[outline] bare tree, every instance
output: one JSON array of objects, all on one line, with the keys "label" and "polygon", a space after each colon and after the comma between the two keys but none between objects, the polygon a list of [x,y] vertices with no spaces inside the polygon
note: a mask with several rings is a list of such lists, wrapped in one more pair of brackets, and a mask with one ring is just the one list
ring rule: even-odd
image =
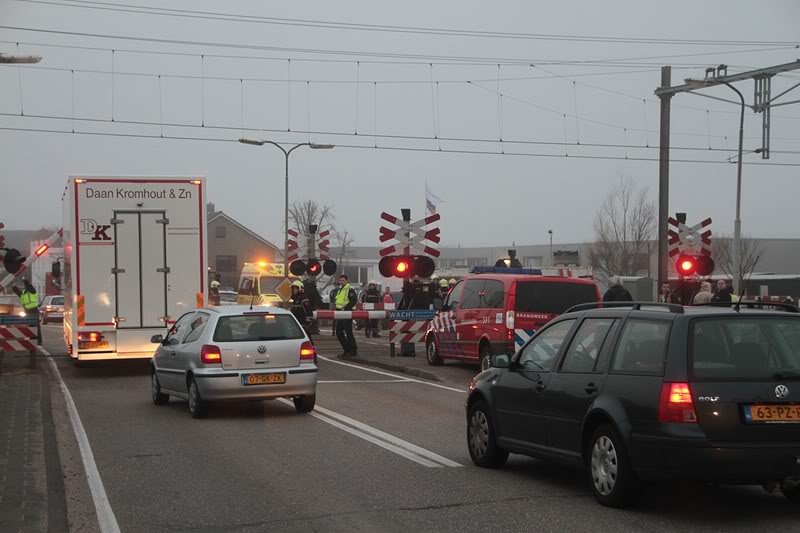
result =
[{"label": "bare tree", "polygon": [[763,246],[761,242],[748,236],[742,236],[740,241],[741,253],[741,262],[737,265],[736,259],[733,255],[733,241],[731,237],[725,236],[714,237],[713,244],[713,255],[716,269],[730,279],[733,279],[738,274],[741,280],[747,279],[754,270],[757,265],[758,258],[763,252]]},{"label": "bare tree", "polygon": [[603,280],[615,275],[633,276],[648,268],[650,258],[656,245],[655,237],[657,216],[655,203],[649,199],[647,188],[638,186],[632,177],[620,174],[619,182],[606,196],[595,216],[594,224],[595,240],[588,248],[589,261],[595,273]]}]

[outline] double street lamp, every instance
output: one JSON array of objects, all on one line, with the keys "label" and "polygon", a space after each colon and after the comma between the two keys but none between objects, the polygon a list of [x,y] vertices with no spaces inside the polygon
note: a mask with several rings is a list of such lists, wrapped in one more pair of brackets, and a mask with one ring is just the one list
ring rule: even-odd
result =
[{"label": "double street lamp", "polygon": [[42,58],[41,56],[29,55],[8,54],[0,53],[0,64],[34,64],[40,62]]},{"label": "double street lamp", "polygon": [[284,258],[283,262],[284,270],[284,276],[288,276],[288,241],[289,219],[289,156],[295,149],[306,146],[312,149],[331,149],[335,146],[331,144],[321,144],[308,142],[294,145],[287,149],[280,144],[269,140],[259,140],[240,138],[239,143],[257,146],[272,145],[281,150],[285,157],[285,199],[284,220],[285,230],[283,254]]}]

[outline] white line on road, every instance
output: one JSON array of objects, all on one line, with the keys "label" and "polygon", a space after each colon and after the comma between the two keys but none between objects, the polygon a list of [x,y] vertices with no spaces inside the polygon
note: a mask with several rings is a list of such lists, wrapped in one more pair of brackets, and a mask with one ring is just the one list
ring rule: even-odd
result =
[{"label": "white line on road", "polygon": [[[462,465],[437,454],[351,418],[316,405],[315,411],[308,413],[315,418],[408,459],[427,467],[458,467]],[[293,403],[287,399],[280,398],[277,400],[292,407]]]},{"label": "white line on road", "polygon": [[39,345],[39,351],[46,356],[53,370],[65,399],[68,412],[78,444],[87,480],[94,503],[101,533],[119,533],[120,529],[107,496],[95,462],[89,441],[71,394],[62,378],[57,366],[50,353]]},{"label": "white line on road", "polygon": [[404,378],[399,374],[392,373],[371,368],[356,364],[341,361],[324,356],[318,354],[318,358],[328,362],[339,364],[344,366],[356,368],[365,371],[401,379],[406,379],[406,381],[411,382],[418,383],[447,390],[464,394],[468,391],[465,390],[412,378]]},{"label": "white line on road", "polygon": [[406,383],[412,381],[408,379],[394,379],[392,380],[318,380],[316,384],[339,384],[362,383]]}]

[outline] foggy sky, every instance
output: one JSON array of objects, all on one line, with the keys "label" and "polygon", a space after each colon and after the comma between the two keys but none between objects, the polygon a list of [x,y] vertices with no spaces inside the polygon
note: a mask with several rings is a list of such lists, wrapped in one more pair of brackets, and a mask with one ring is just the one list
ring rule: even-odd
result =
[{"label": "foggy sky", "polygon": [[[160,109],[157,77],[115,76],[112,112],[117,124],[75,121],[77,131],[238,139],[242,135],[288,143],[307,142],[432,149],[428,152],[339,147],[319,152],[301,148],[290,156],[290,200],[313,199],[333,206],[338,227],[349,229],[360,245],[378,245],[379,212],[411,207],[413,219],[423,217],[425,181],[446,202],[440,206],[443,244],[466,246],[545,243],[552,227],[556,242],[581,242],[593,238],[592,220],[603,195],[623,174],[632,176],[656,198],[658,161],[578,159],[576,155],[659,158],[657,149],[625,148],[626,144],[658,146],[658,104],[653,92],[660,79],[658,64],[674,64],[673,85],[704,74],[700,65],[731,64],[729,72],[784,63],[800,58],[798,50],[745,51],[768,46],[611,44],[406,34],[200,20],[142,14],[108,12],[4,0],[0,2],[0,25],[80,32],[294,48],[521,59],[541,66],[501,66],[499,78],[532,78],[500,81],[503,144],[499,143],[497,65],[434,65],[369,63],[367,57],[148,43],[0,29],[0,40],[193,53],[192,57],[115,52],[115,71],[163,74]],[[209,199],[220,209],[276,243],[283,243],[283,155],[275,148],[219,142],[9,131],[0,130],[0,221],[15,229],[61,224],[61,197],[67,175],[207,175]],[[482,2],[171,2],[146,5],[287,18],[511,32],[689,39],[797,41],[800,3],[788,1],[763,3],[730,1]],[[112,114],[111,75],[84,73],[72,77],[69,72],[22,69],[24,117],[13,116],[21,111],[18,68],[0,64],[0,127],[71,130],[73,121],[32,118],[31,114],[110,120]],[[746,165],[743,176],[743,232],[758,237],[796,237],[800,167]],[[673,98],[671,145],[700,150],[672,152],[672,158],[724,161],[732,154],[704,148],[736,148],[739,107],[690,94]],[[736,165],[672,162],[670,210],[688,212],[689,222],[712,216],[715,234],[733,231]],[[800,110],[796,105],[773,109],[771,163],[800,163],[800,155],[777,152],[800,149]],[[111,71],[110,53],[20,44],[19,53],[43,55],[42,66]],[[200,75],[200,54],[250,55],[264,59],[209,58],[204,61],[205,76],[273,79],[269,82],[205,81],[169,78],[176,74]],[[647,64],[636,68],[544,64],[548,61],[666,57],[632,61]],[[745,151],[761,147],[761,116],[746,111]],[[435,152],[439,149],[524,152],[572,157],[540,157]],[[206,129],[133,125],[124,121],[206,124]],[[800,71],[773,80],[773,95],[800,80]],[[428,83],[360,83],[356,108],[356,74],[361,81],[440,81],[438,91]],[[292,129],[360,134],[356,136],[287,133],[290,119]],[[482,139],[472,143],[395,137],[433,137]],[[747,80],[736,85],[751,104],[754,84]],[[728,99],[736,96],[723,86],[706,93]],[[513,140],[564,143],[578,146],[514,144]],[[0,52],[16,53],[15,45],[0,43]],[[748,154],[745,162],[762,163],[760,155]],[[290,93],[286,58],[292,58]],[[309,62],[302,59],[337,59],[343,62]],[[590,147],[592,143],[621,145],[617,147]],[[585,86],[590,84],[633,97]],[[783,99],[797,99],[800,89]]]}]

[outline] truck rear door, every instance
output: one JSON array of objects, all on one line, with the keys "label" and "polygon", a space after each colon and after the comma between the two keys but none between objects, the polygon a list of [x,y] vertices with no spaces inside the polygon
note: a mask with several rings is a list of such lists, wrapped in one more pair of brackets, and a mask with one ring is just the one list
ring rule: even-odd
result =
[{"label": "truck rear door", "polygon": [[115,211],[112,222],[115,229],[115,293],[117,329],[166,328],[167,306],[167,280],[169,272],[167,265],[166,236],[166,217],[164,211],[146,212]]}]

